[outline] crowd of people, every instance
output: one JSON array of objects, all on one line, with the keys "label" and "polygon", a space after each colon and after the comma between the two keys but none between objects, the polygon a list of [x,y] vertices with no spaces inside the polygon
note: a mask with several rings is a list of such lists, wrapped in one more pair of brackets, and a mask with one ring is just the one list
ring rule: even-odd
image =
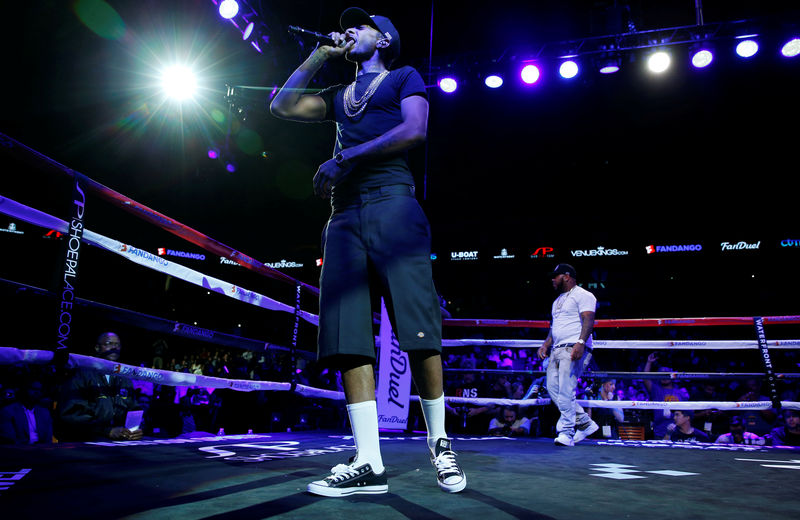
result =
[{"label": "crowd of people", "polygon": [[[325,399],[310,399],[287,392],[240,392],[229,389],[186,388],[129,381],[117,376],[89,375],[81,369],[60,374],[53,365],[0,365],[0,443],[41,444],[56,441],[128,440],[149,437],[280,431],[303,429],[337,429],[346,427],[347,419],[343,404]],[[591,438],[619,438],[619,426],[641,426],[647,439],[663,440],[800,446],[800,417],[797,411],[769,409],[732,412],[714,409],[688,410],[652,410],[592,407],[587,411],[601,428]],[[289,351],[252,352],[206,345],[195,352],[171,346],[161,338],[151,346],[149,362],[138,363],[146,367],[225,378],[270,381],[294,381],[314,387],[342,391],[340,373],[324,369],[305,357],[297,356],[293,366]],[[532,348],[500,348],[458,347],[444,351],[445,395],[456,397],[506,399],[549,398],[544,373],[547,361],[539,359]],[[653,401],[770,401],[761,379],[702,380],[648,379],[596,379],[588,372],[577,381],[577,399]],[[447,403],[447,429],[454,434],[475,434],[554,437],[558,411],[554,406],[502,406]],[[671,363],[685,362],[686,366],[669,366],[655,352],[631,360],[630,371],[669,372],[693,367],[694,354],[671,358]],[[116,334],[106,332],[98,338],[94,355],[116,361],[135,357]],[[780,380],[778,397],[785,401],[800,401],[798,380]],[[144,412],[137,433],[125,431],[126,414],[133,409]],[[412,405],[408,429],[424,431],[424,421]],[[114,410],[91,410],[90,402],[114,402]],[[99,399],[108,394],[112,399]]]}]

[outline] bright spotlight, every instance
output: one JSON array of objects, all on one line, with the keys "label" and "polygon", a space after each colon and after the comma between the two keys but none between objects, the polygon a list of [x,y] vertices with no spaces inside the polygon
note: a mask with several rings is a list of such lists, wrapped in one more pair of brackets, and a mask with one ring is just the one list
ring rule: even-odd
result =
[{"label": "bright spotlight", "polygon": [[252,34],[255,24],[254,22],[250,22],[245,28],[242,34],[242,39],[245,40],[249,39]]},{"label": "bright spotlight", "polygon": [[713,55],[711,51],[704,49],[697,51],[693,56],[691,60],[692,64],[695,68],[704,68],[711,64],[713,60]]},{"label": "bright spotlight", "polygon": [[496,75],[490,75],[485,78],[485,85],[490,88],[497,88],[503,85],[503,80],[500,76]]},{"label": "bright spotlight", "polygon": [[800,54],[800,38],[794,38],[786,43],[781,50],[781,54],[785,57],[794,57]]},{"label": "bright spotlight", "polygon": [[669,68],[670,64],[670,57],[668,53],[662,51],[658,51],[651,55],[648,59],[648,68],[651,72],[656,73],[663,73]]},{"label": "bright spotlight", "polygon": [[439,86],[442,91],[446,93],[452,93],[456,90],[458,86],[457,82],[454,78],[450,77],[444,77],[439,82]]},{"label": "bright spotlight", "polygon": [[162,74],[162,86],[168,97],[179,100],[187,99],[192,97],[196,89],[196,79],[193,72],[187,67],[183,66],[174,66],[165,70]]},{"label": "bright spotlight", "polygon": [[526,65],[521,71],[520,75],[522,80],[527,84],[534,84],[539,79],[540,73],[539,69],[534,65]]},{"label": "bright spotlight", "polygon": [[562,77],[566,79],[570,79],[574,77],[578,74],[579,69],[578,64],[571,60],[569,60],[562,63],[559,69],[559,73]]},{"label": "bright spotlight", "polygon": [[223,0],[219,6],[219,15],[226,19],[230,19],[234,17],[238,14],[239,8],[238,3],[234,0]]},{"label": "bright spotlight", "polygon": [[746,39],[737,44],[736,48],[736,52],[740,57],[747,58],[751,57],[758,52],[758,46],[757,42],[751,39]]}]

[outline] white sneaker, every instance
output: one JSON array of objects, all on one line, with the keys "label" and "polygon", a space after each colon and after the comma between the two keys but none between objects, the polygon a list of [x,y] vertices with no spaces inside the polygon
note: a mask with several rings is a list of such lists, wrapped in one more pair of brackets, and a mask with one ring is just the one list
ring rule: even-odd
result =
[{"label": "white sneaker", "polygon": [[467,483],[465,474],[461,469],[456,461],[455,454],[451,448],[451,440],[444,438],[438,439],[435,447],[435,451],[431,456],[431,462],[437,472],[437,478],[439,486],[443,491],[451,493],[459,492],[465,489]]},{"label": "white sneaker", "polygon": [[592,434],[596,432],[599,428],[598,424],[592,420],[589,422],[578,426],[575,433],[573,437],[573,443],[576,444],[580,442]]},{"label": "white sneaker", "polygon": [[573,438],[561,431],[554,440],[554,444],[558,446],[572,447],[574,444]]},{"label": "white sneaker", "polygon": [[382,494],[388,492],[386,471],[378,475],[374,473],[370,464],[364,464],[357,467],[352,464],[340,464],[331,469],[331,475],[321,480],[309,483],[307,487],[308,492],[329,497],[340,497],[355,494]]}]

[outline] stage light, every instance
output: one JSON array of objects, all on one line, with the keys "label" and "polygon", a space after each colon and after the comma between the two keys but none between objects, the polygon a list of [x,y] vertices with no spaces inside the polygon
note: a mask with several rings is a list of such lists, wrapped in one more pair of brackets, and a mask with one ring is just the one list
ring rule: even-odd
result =
[{"label": "stage light", "polygon": [[196,79],[193,72],[187,67],[183,66],[173,66],[164,70],[162,74],[162,86],[166,94],[170,97],[177,100],[184,100],[192,97],[196,89]]},{"label": "stage light", "polygon": [[654,73],[659,74],[665,72],[669,68],[671,61],[670,55],[666,52],[662,51],[657,51],[651,55],[648,59],[647,65],[649,70]]},{"label": "stage light", "polygon": [[559,73],[563,78],[568,79],[574,78],[578,74],[579,70],[577,63],[571,60],[567,60],[562,63],[559,68]]},{"label": "stage light", "polygon": [[439,82],[439,86],[442,91],[449,94],[455,92],[458,86],[457,82],[454,78],[450,77],[444,77]]},{"label": "stage light", "polygon": [[711,64],[713,60],[713,54],[710,50],[706,49],[701,49],[696,52],[692,55],[691,61],[692,65],[696,68],[704,68]]},{"label": "stage light", "polygon": [[523,67],[520,73],[521,80],[527,84],[533,84],[537,82],[540,76],[540,72],[538,68],[534,65],[530,64]]},{"label": "stage light", "polygon": [[736,49],[736,53],[741,57],[745,58],[749,58],[755,55],[758,51],[758,45],[756,41],[748,38],[744,40],[737,44]]},{"label": "stage light", "polygon": [[230,19],[236,16],[239,11],[239,7],[238,3],[234,0],[223,0],[219,6],[219,15],[226,19]]},{"label": "stage light", "polygon": [[233,163],[230,163],[226,164],[226,170],[231,173],[233,173],[236,171],[236,167]]},{"label": "stage light", "polygon": [[781,54],[785,57],[794,57],[800,54],[800,38],[793,38],[784,45],[781,50]]},{"label": "stage light", "polygon": [[493,89],[502,86],[503,82],[502,76],[494,75],[490,75],[486,77],[484,82],[486,86]]},{"label": "stage light", "polygon": [[243,40],[247,40],[252,35],[255,24],[254,22],[249,22],[251,23],[248,23],[243,32],[242,37]]},{"label": "stage light", "polygon": [[219,157],[219,153],[215,150],[213,149],[209,149],[208,152],[208,158],[211,159],[216,159]]},{"label": "stage light", "polygon": [[602,58],[599,63],[599,72],[602,74],[611,74],[615,73],[619,71],[621,62],[619,56],[615,56],[606,56]]}]

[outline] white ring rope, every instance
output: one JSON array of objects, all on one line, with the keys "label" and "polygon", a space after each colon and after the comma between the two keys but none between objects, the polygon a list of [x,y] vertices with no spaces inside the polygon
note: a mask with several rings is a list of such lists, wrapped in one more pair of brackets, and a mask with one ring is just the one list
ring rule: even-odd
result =
[{"label": "white ring rope", "polygon": [[[664,341],[617,340],[592,340],[592,349],[658,349],[681,350],[730,350],[753,349],[759,348],[757,340],[707,340]],[[443,347],[473,346],[487,346],[517,348],[538,348],[543,344],[543,340],[519,340],[497,339],[478,339],[450,339],[442,340]],[[778,349],[787,350],[800,348],[800,340],[796,339],[767,341],[767,345],[772,349]]]},{"label": "white ring rope", "polygon": [[[222,389],[226,388],[241,391],[257,391],[261,390],[278,391],[292,391],[292,383],[282,383],[220,378],[216,377],[133,366],[78,354],[70,354],[68,366],[94,370],[106,374],[111,374],[131,379],[172,386],[199,386]],[[36,364],[45,364],[53,361],[53,352],[42,350],[22,350],[0,346],[0,364],[12,364],[22,362]],[[344,393],[296,384],[293,390],[304,396],[334,399],[344,399]]]},{"label": "white ring rope", "polygon": [[[294,313],[295,308],[253,291],[248,290],[152,254],[143,250],[85,229],[82,236],[86,242],[115,253],[135,263],[229,297],[234,299],[270,310]],[[4,197],[0,197],[0,212],[20,219],[32,224],[64,233],[70,233],[67,222]],[[301,310],[299,315],[310,324],[318,325],[318,316]]]},{"label": "white ring rope", "polygon": [[[292,383],[284,383],[228,379],[133,366],[77,354],[70,354],[69,367],[80,367],[132,379],[173,386],[202,386],[210,388],[231,389],[239,391],[294,391],[306,397],[345,400],[344,392],[321,389],[299,384],[292,388]],[[771,401],[738,402],[679,401],[681,402],[577,400],[576,402],[583,407],[639,409],[700,410],[713,408],[720,410],[752,410],[769,409],[773,407]],[[23,362],[35,364],[45,364],[53,361],[53,352],[40,350],[22,350],[0,346],[0,364],[11,364]],[[461,404],[512,406],[535,406],[548,405],[552,402],[549,398],[520,400],[488,398],[469,398],[445,396],[446,402]],[[781,407],[789,409],[800,409],[800,402],[781,401]],[[410,395],[411,401],[418,401],[420,396]]]}]

